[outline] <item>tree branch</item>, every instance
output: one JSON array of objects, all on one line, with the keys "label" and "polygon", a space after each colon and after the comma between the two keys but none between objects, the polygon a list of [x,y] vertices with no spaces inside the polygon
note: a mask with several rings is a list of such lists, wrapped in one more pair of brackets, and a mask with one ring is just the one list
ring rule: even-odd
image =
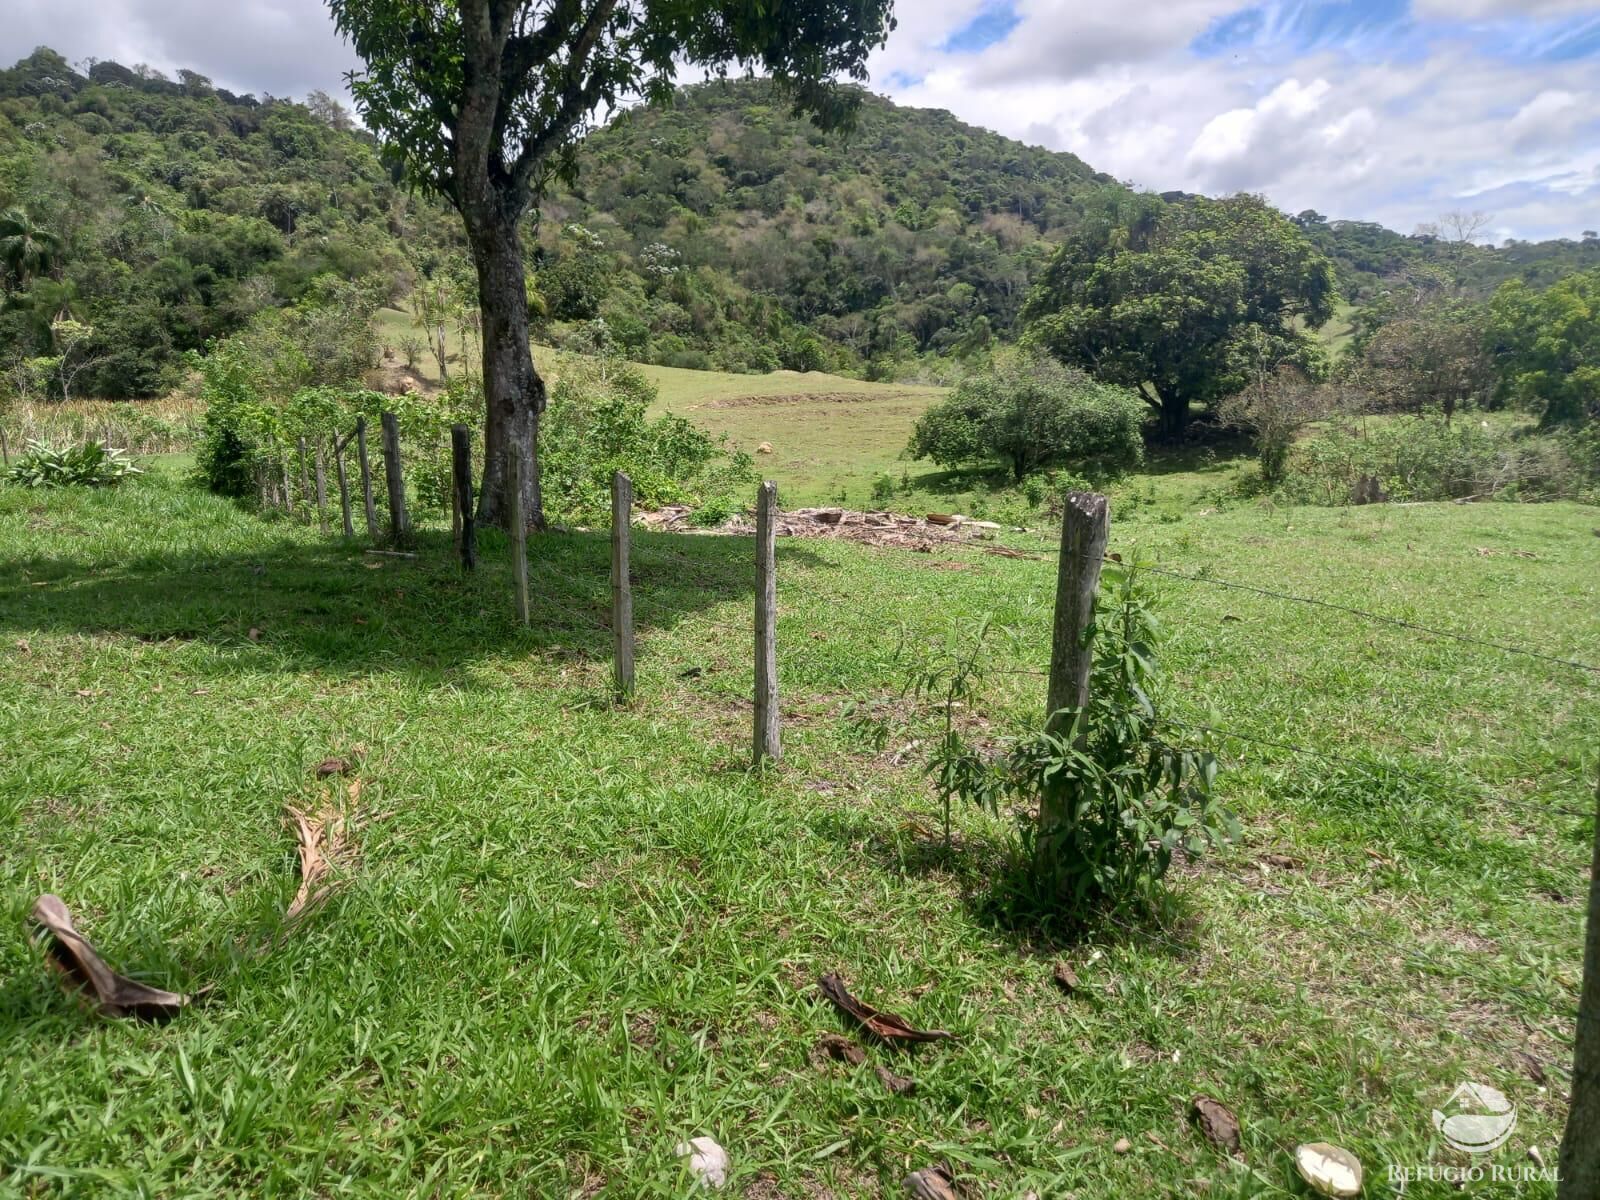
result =
[{"label": "tree branch", "polygon": [[590,58],[617,6],[619,0],[598,0],[571,43],[565,70],[566,78],[557,112],[545,129],[528,139],[507,174],[515,196],[525,195],[534,171],[543,164],[553,150],[562,144],[588,112],[592,110],[603,96],[608,80],[599,72],[588,72],[587,81],[584,76]]}]

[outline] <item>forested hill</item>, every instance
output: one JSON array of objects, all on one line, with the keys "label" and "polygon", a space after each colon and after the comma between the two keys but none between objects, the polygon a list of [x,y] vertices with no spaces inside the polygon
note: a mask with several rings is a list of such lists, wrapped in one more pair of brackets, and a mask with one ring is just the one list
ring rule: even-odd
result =
[{"label": "forested hill", "polygon": [[[1120,187],[1074,156],[1041,150],[960,122],[944,111],[903,108],[867,94],[851,134],[825,136],[799,117],[761,80],[685,88],[671,109],[633,109],[587,140],[577,189],[546,206],[546,227],[578,222],[612,246],[628,246],[637,262],[654,243],[672,264],[698,276],[688,298],[690,309],[745,293],[772,299],[786,316],[861,361],[983,348],[994,335],[1011,336],[1025,292],[1055,239],[1099,193]],[[632,342],[643,336],[635,320],[650,322],[657,342],[673,331],[649,305],[618,303],[609,307],[623,310],[610,332]],[[775,327],[756,330],[790,358],[807,355]],[[720,331],[723,358],[738,354],[739,328]],[[565,297],[557,285],[551,298],[561,311]]]},{"label": "forested hill", "polygon": [[[981,361],[992,341],[1013,338],[1022,300],[1058,238],[1119,184],[1073,156],[1033,148],[934,112],[865,95],[854,134],[825,136],[792,113],[765,82],[744,81],[684,88],[672,108],[629,110],[585,142],[576,186],[555,192],[527,236],[539,338],[576,348],[613,348],[643,360],[740,370],[825,368],[887,377]],[[146,395],[166,390],[181,376],[182,357],[271,308],[368,298],[401,305],[424,296],[469,321],[474,291],[455,215],[399,186],[372,141],[333,99],[234,96],[191,70],[174,79],[107,61],[75,66],[43,48],[0,75],[0,379],[16,377],[17,365],[70,353],[82,367],[73,380],[77,394]],[[1542,283],[1600,256],[1600,242],[1560,242],[1486,250],[1301,213],[1303,231],[1336,260],[1345,294],[1365,300],[1397,274],[1441,270],[1479,292],[1515,273]]]}]

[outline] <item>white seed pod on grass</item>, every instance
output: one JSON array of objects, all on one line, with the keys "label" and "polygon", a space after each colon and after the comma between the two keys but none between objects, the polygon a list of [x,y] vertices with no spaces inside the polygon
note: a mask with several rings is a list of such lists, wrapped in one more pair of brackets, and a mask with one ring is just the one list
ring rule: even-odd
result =
[{"label": "white seed pod on grass", "polygon": [[1314,1189],[1323,1195],[1339,1198],[1355,1197],[1360,1194],[1363,1180],[1363,1170],[1360,1162],[1351,1152],[1328,1143],[1320,1142],[1300,1145],[1295,1152],[1296,1166],[1303,1179]]},{"label": "white seed pod on grass", "polygon": [[680,1159],[687,1159],[688,1168],[699,1186],[719,1190],[725,1186],[731,1163],[728,1153],[710,1136],[699,1136],[676,1146],[675,1153]]}]

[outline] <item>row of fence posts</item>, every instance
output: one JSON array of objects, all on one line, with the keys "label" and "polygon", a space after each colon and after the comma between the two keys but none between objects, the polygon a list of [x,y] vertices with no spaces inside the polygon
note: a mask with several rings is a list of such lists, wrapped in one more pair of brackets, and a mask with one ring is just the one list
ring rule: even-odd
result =
[{"label": "row of fence posts", "polygon": [[[1074,492],[1067,497],[1062,533],[1046,714],[1084,706],[1093,654],[1087,636],[1109,531],[1109,508],[1105,496]],[[782,758],[781,719],[776,651],[777,600],[775,546],[779,512],[777,485],[768,479],[759,485],[756,503],[754,631],[754,676],[752,761],[757,765]],[[619,470],[612,475],[610,586],[614,697],[621,703],[632,698],[637,684],[631,567],[633,483]],[[453,541],[463,569],[472,572],[478,562],[470,428],[459,424],[451,428],[451,492]],[[526,626],[531,619],[524,504],[526,459],[514,449],[507,456],[508,521],[518,620]],[[374,543],[381,538],[373,491],[365,418],[358,416],[353,431],[332,441],[344,536],[354,536],[345,453],[352,439],[356,444],[366,527]],[[389,541],[398,546],[410,542],[411,526],[406,504],[398,422],[393,413],[383,412],[380,421],[390,520]],[[315,495],[321,529],[328,533],[325,453],[320,439],[309,455],[306,438],[298,443],[302,495]],[[287,462],[281,468],[284,507],[294,512]]]},{"label": "row of fence posts", "polygon": [[[352,515],[351,484],[345,458],[351,443],[356,443],[360,486],[367,534],[375,544],[384,540],[375,502],[365,416],[357,416],[354,428],[342,436],[332,435],[329,439],[338,489],[343,537],[353,538],[356,532]],[[382,449],[387,486],[390,517],[388,540],[397,545],[409,540],[411,527],[405,499],[398,424],[393,413],[381,415]],[[301,436],[296,445],[301,496],[314,500],[319,527],[324,534],[329,534],[327,460],[328,446],[319,438],[313,444]],[[297,511],[288,461],[262,463],[257,469],[258,497],[263,506],[277,506],[292,515]]]}]

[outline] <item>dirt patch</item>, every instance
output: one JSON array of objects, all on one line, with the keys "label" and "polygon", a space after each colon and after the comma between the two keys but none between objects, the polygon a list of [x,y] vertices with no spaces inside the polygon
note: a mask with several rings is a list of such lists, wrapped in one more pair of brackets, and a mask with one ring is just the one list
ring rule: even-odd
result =
[{"label": "dirt patch", "polygon": [[[925,518],[883,511],[863,512],[834,508],[804,508],[780,513],[775,534],[780,537],[840,539],[880,546],[889,546],[929,553],[937,546],[955,546],[991,542],[997,533],[1009,528],[1013,533],[1027,531],[990,521],[981,521],[959,514],[930,513]],[[648,529],[751,537],[754,532],[754,519],[748,515],[737,516],[719,527],[700,530],[689,525],[693,510],[685,506],[670,506],[641,516],[639,524]],[[1000,546],[984,545],[986,551],[1010,557],[1030,557]]]},{"label": "dirt patch", "polygon": [[719,410],[758,407],[777,407],[802,404],[850,404],[909,399],[916,395],[907,391],[861,392],[835,391],[831,392],[788,393],[770,395],[751,395],[725,398],[711,401],[693,407],[700,410]]},{"label": "dirt patch", "polygon": [[441,390],[438,384],[427,379],[414,369],[398,364],[386,363],[366,373],[365,382],[370,389],[389,395],[402,395],[413,392],[426,396],[432,396]]}]

